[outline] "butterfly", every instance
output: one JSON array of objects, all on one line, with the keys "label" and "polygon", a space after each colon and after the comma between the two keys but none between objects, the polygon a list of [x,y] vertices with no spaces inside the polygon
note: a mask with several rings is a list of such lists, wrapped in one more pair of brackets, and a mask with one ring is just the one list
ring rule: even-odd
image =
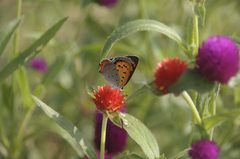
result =
[{"label": "butterfly", "polygon": [[109,84],[115,88],[120,89],[118,90],[123,90],[125,85],[126,85],[132,76],[136,68],[139,61],[139,57],[137,56],[123,56],[125,57],[120,57],[106,58],[102,60],[101,61],[99,64],[100,68],[99,71],[103,76],[109,83]]}]

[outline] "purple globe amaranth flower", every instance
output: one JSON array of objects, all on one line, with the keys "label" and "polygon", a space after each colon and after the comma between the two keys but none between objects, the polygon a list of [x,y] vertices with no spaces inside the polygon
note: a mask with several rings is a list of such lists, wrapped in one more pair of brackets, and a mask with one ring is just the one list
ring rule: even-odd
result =
[{"label": "purple globe amaranth flower", "polygon": [[202,47],[198,49],[198,54],[196,57],[196,64],[195,71],[199,73],[204,75],[206,80],[212,81],[216,81],[223,84],[227,84],[229,80],[231,77],[236,75],[239,69],[239,50],[236,44],[230,38],[223,36],[213,36],[215,37],[210,37],[207,42],[203,42]]},{"label": "purple globe amaranth flower", "polygon": [[[107,124],[106,137],[105,150],[110,154],[115,155],[120,153],[124,151],[125,145],[126,145],[127,133],[123,128],[120,128],[113,124],[109,118]],[[95,117],[95,136],[94,141],[95,147],[99,150],[100,150],[101,136],[101,132],[103,115],[102,113],[96,112]],[[122,109],[121,112],[125,112],[125,109]]]},{"label": "purple globe amaranth flower", "polygon": [[115,5],[117,5],[115,4],[119,1],[117,0],[94,0],[96,1],[100,4],[105,6],[109,8],[113,7]]},{"label": "purple globe amaranth flower", "polygon": [[194,143],[192,149],[188,151],[188,155],[193,159],[217,159],[218,155],[220,151],[220,150],[215,143],[216,142],[210,141],[205,141],[205,139],[202,139],[204,140],[200,140],[198,143]]},{"label": "purple globe amaranth flower", "polygon": [[41,72],[46,72],[47,68],[46,62],[44,60],[40,58],[35,58],[33,59],[29,62],[29,64],[30,66],[35,69]]},{"label": "purple globe amaranth flower", "polygon": [[[112,156],[107,153],[107,151],[105,151],[104,155],[104,159],[112,159]],[[100,159],[100,152],[98,152],[97,155],[98,159]],[[86,155],[85,158],[85,159],[89,159]]]}]

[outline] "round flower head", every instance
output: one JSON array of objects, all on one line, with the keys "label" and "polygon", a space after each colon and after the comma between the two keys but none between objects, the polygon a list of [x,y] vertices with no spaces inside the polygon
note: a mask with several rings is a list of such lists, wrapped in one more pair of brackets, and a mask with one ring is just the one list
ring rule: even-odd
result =
[{"label": "round flower head", "polygon": [[155,74],[155,82],[154,80],[155,85],[161,93],[165,94],[170,93],[166,90],[175,83],[177,82],[177,81],[184,72],[186,71],[187,67],[187,63],[183,61],[180,61],[179,58],[170,59],[166,58],[168,59],[164,59],[161,63],[158,63]]},{"label": "round flower head", "polygon": [[95,104],[98,109],[103,112],[104,111],[108,111],[111,113],[118,111],[124,108],[126,105],[124,100],[126,97],[125,95],[121,95],[122,91],[118,90],[119,89],[115,89],[109,85],[107,86],[98,87],[98,92],[94,90],[94,94],[95,98],[92,98],[92,100]]},{"label": "round flower head", "polygon": [[188,155],[193,159],[217,159],[218,155],[220,151],[220,150],[215,143],[216,142],[210,141],[206,141],[203,139],[204,140],[200,140],[198,143],[194,143],[192,149],[188,151]]},{"label": "round flower head", "polygon": [[[105,151],[104,155],[104,159],[112,159],[112,156],[107,153],[107,151]],[[97,153],[97,158],[100,159],[100,152]],[[85,158],[85,159],[89,159],[86,155]]]},{"label": "round flower head", "polygon": [[103,5],[110,8],[114,6],[114,4],[115,6],[118,1],[119,0],[117,0],[95,0],[102,5]]},{"label": "round flower head", "polygon": [[29,62],[29,64],[30,66],[35,69],[41,72],[45,72],[47,70],[47,66],[44,60],[40,58],[35,58],[33,59]]},{"label": "round flower head", "polygon": [[206,80],[212,81],[216,81],[223,84],[226,84],[232,76],[236,75],[239,69],[239,51],[237,46],[230,38],[223,36],[213,36],[215,37],[210,37],[207,42],[203,42],[202,47],[198,49],[198,54],[196,57],[196,64],[195,71],[199,73],[204,75]]},{"label": "round flower head", "polygon": [[[126,145],[127,133],[125,130],[125,129],[119,127],[113,124],[110,119],[108,119],[106,133],[106,138],[105,149],[107,150],[108,154],[116,155],[124,151],[125,145]],[[95,136],[94,140],[95,146],[98,150],[100,150],[101,138],[101,131],[103,115],[102,113],[96,112],[95,117]],[[125,112],[125,109],[122,109],[121,112]]]}]

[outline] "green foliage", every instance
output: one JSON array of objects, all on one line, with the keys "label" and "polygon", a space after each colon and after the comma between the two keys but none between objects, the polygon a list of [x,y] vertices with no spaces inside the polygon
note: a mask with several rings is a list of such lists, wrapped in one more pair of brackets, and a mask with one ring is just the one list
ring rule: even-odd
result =
[{"label": "green foliage", "polygon": [[[132,78],[126,86],[124,93],[127,97],[127,114],[121,119],[130,122],[130,127],[123,125],[133,140],[129,138],[124,152],[114,158],[118,159],[169,158],[189,159],[187,153],[193,142],[197,141],[202,138],[213,139],[221,149],[219,159],[240,157],[239,146],[239,108],[240,104],[239,73],[226,85],[219,87],[214,83],[206,81],[192,70],[188,70],[175,85],[168,90],[178,93],[188,90],[194,107],[199,114],[201,123],[197,125],[195,116],[181,96],[176,97],[171,94],[163,95],[154,87],[154,70],[158,62],[167,57],[172,58],[177,57],[189,63],[194,63],[198,48],[209,37],[213,35],[231,35],[232,40],[239,46],[240,42],[239,11],[240,2],[232,0],[226,1],[213,0],[209,1],[201,0],[189,0],[190,6],[187,1],[170,0],[166,2],[157,0],[121,1],[115,6],[111,8],[96,4],[94,0],[73,1],[63,1],[31,0],[14,2],[10,1],[0,1],[0,85],[0,158],[17,158],[21,159],[34,158],[38,159],[49,158],[84,158],[85,153],[92,158],[97,158],[93,147],[94,137],[94,115],[96,108],[91,100],[94,89],[107,83],[98,71],[98,65],[101,59],[107,56],[112,57],[117,56],[136,55],[140,56],[140,62]],[[45,59],[49,67],[47,72],[41,73],[29,67],[28,62],[36,56]],[[108,115],[112,122],[121,127],[122,123],[117,113]],[[33,94],[36,102],[56,123],[51,122],[35,104],[30,94]],[[158,145],[164,155],[160,156]],[[51,108],[44,104],[39,99],[46,102]],[[66,15],[70,20],[61,18]],[[57,19],[61,20],[53,24]]]},{"label": "green foliage", "polygon": [[55,24],[48,30],[36,41],[27,49],[21,53],[3,68],[0,72],[0,83],[7,77],[12,73],[20,66],[25,62],[26,58],[30,58],[28,57],[30,56],[34,57],[35,55],[41,51],[41,50],[49,41],[56,33],[61,27],[63,23],[67,20],[67,18],[63,18]]},{"label": "green foliage", "polygon": [[159,158],[159,150],[158,145],[155,138],[154,137],[151,133],[149,129],[146,128],[144,124],[134,117],[128,114],[124,113],[120,113],[120,118],[122,119],[124,128],[128,133],[131,138],[141,147],[147,158],[152,159]]},{"label": "green foliage", "polygon": [[0,58],[5,48],[14,32],[16,30],[20,23],[22,19],[22,17],[20,18],[18,18],[14,20],[9,23],[3,28],[0,31]]},{"label": "green foliage", "polygon": [[214,82],[206,81],[203,76],[197,73],[192,69],[188,69],[180,78],[177,82],[168,89],[171,92],[179,93],[183,91],[184,90],[195,90],[199,92],[200,93],[210,92],[214,87],[215,86]]},{"label": "green foliage", "polygon": [[40,108],[42,108],[44,112],[60,126],[70,134],[77,143],[79,148],[81,148],[89,158],[93,159],[97,159],[96,153],[95,153],[94,149],[88,141],[76,127],[70,122],[48,106],[37,98],[38,97],[33,96],[32,97]]}]

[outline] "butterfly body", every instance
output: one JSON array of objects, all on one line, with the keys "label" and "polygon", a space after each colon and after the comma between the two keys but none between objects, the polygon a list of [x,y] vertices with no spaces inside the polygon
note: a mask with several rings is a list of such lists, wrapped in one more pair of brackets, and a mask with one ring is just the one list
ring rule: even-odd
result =
[{"label": "butterfly body", "polygon": [[112,86],[119,89],[123,89],[123,87],[127,84],[134,72],[137,66],[139,59],[139,57],[135,56],[125,56],[123,57],[116,57],[107,59],[103,59],[100,63],[100,69],[99,71],[103,76],[109,83]]}]

